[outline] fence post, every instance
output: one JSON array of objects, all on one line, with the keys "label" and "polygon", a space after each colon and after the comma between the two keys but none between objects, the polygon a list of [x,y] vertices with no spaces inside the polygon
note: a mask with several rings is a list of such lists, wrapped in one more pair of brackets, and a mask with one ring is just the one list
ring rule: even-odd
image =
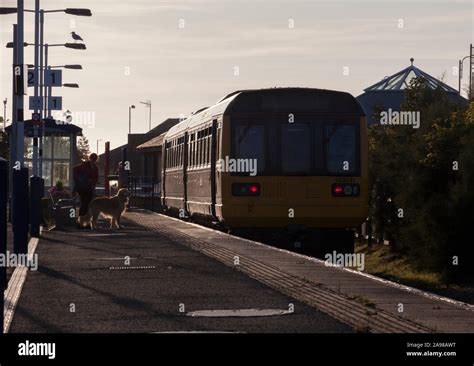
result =
[{"label": "fence post", "polygon": [[155,186],[154,177],[152,177],[151,180],[152,199],[151,202],[151,211],[155,211],[155,203],[154,205],[155,199],[154,200],[155,194]]},{"label": "fence post", "polygon": [[[0,255],[6,257],[7,245],[7,212],[8,190],[9,165],[7,160],[0,158]],[[0,308],[1,316],[0,314],[1,322],[0,324],[1,328],[0,333],[3,333],[4,317],[4,291],[7,287],[6,270],[6,265],[0,267],[0,285],[1,293]]]},{"label": "fence post", "polygon": [[32,176],[30,179],[30,235],[33,237],[39,237],[40,233],[40,227],[42,215],[42,210],[41,203],[44,191],[44,180],[37,176]]},{"label": "fence post", "polygon": [[13,171],[13,227],[14,237],[14,250],[15,254],[28,254],[29,214],[29,191],[28,168],[22,166],[19,170],[15,169]]}]

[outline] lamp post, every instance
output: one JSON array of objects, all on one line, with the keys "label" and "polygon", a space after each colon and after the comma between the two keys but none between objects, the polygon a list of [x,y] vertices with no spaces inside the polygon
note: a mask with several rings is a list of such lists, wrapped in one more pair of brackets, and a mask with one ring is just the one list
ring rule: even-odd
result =
[{"label": "lamp post", "polygon": [[135,109],[136,108],[135,105],[131,105],[130,107],[129,105],[129,134],[131,134],[131,122],[132,112],[131,114],[132,109]]},{"label": "lamp post", "polygon": [[152,117],[151,119],[152,113],[151,115],[152,111],[152,105],[151,101],[147,100],[149,101],[143,102],[139,102],[142,104],[147,105],[145,106],[149,108],[149,130],[151,130],[151,123]]},{"label": "lamp post", "polygon": [[7,103],[7,99],[6,97],[3,101],[4,107],[4,114],[3,118],[4,116],[3,126],[3,130],[5,133],[6,127],[6,113]]},{"label": "lamp post", "polygon": [[459,93],[461,96],[461,81],[463,74],[463,63],[466,59],[470,58],[470,55],[466,56],[460,60],[459,61],[458,78],[458,87]]},{"label": "lamp post", "polygon": [[96,148],[96,152],[99,157],[99,142],[104,141],[101,139],[97,139]]}]

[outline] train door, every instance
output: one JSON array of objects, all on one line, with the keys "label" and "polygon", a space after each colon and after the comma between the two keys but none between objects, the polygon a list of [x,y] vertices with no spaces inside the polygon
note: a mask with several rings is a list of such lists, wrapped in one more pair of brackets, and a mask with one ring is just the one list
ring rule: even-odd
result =
[{"label": "train door", "polygon": [[188,189],[187,185],[188,179],[188,145],[188,132],[185,132],[184,136],[183,157],[183,208],[187,214],[188,210],[187,203],[188,199]]},{"label": "train door", "polygon": [[216,218],[216,174],[217,140],[217,119],[212,120],[211,139],[211,167],[210,171],[211,177],[211,215]]},{"label": "train door", "polygon": [[162,146],[162,164],[161,189],[161,194],[162,206],[165,207],[166,195],[165,184],[166,180],[167,158],[167,142],[168,141],[164,140]]}]

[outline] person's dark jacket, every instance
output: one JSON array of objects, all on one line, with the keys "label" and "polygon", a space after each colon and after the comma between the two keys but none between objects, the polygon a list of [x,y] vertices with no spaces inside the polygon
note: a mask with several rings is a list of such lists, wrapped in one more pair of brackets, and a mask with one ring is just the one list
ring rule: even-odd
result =
[{"label": "person's dark jacket", "polygon": [[98,182],[98,169],[96,165],[89,161],[87,161],[78,165],[73,168],[74,192],[84,191],[88,190],[92,190]]}]

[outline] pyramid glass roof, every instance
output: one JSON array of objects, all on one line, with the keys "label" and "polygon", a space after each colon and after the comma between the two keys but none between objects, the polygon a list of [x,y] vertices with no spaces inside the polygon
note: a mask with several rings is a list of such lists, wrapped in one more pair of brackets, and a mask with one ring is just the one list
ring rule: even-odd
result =
[{"label": "pyramid glass roof", "polygon": [[459,93],[455,89],[428,74],[416,67],[412,65],[390,76],[385,78],[381,81],[363,90],[366,92],[375,91],[373,92],[386,91],[403,91],[407,87],[408,87],[412,79],[417,77],[421,77],[425,78],[430,88],[435,89],[440,88],[446,92],[453,93]]}]

